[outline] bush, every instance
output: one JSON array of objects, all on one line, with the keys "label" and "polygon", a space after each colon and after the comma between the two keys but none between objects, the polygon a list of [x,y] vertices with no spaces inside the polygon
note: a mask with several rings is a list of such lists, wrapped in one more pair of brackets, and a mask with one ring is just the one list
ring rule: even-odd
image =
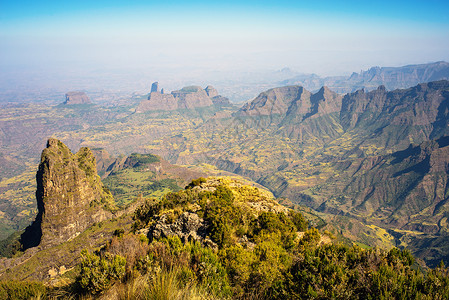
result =
[{"label": "bush", "polygon": [[306,231],[308,228],[308,222],[303,216],[301,213],[293,211],[290,211],[289,216],[298,231]]},{"label": "bush", "polygon": [[120,280],[125,274],[126,259],[119,255],[105,255],[105,257],[101,257],[94,254],[90,254],[87,250],[83,250],[81,254],[82,259],[80,264],[81,268],[80,274],[77,281],[83,291],[93,294],[100,294],[110,286],[114,280]]},{"label": "bush", "polygon": [[231,243],[232,239],[231,239],[234,229],[238,227],[243,214],[240,208],[234,205],[234,197],[231,190],[227,187],[223,186],[218,186],[213,194],[209,195],[209,200],[211,200],[204,208],[204,218],[209,225],[210,238],[221,247],[227,244]]}]

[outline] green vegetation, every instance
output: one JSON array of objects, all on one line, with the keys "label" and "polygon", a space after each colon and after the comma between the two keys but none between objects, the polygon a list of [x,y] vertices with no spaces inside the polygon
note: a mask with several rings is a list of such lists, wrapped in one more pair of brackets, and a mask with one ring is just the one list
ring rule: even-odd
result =
[{"label": "green vegetation", "polygon": [[44,299],[47,293],[47,288],[44,284],[40,282],[14,281],[4,281],[0,283],[0,299],[9,300],[21,300],[38,299]]},{"label": "green vegetation", "polygon": [[7,239],[3,240],[0,241],[0,256],[9,258],[11,257],[19,251],[22,247],[21,243],[20,242],[20,237],[23,232],[24,231],[17,231],[10,235]]},{"label": "green vegetation", "polygon": [[105,255],[102,257],[92,254],[91,254],[86,250],[81,253],[80,274],[77,282],[80,286],[80,288],[94,294],[100,293],[109,287],[114,280],[120,280],[125,274],[125,269],[126,259],[119,255]]},{"label": "green vegetation", "polygon": [[130,160],[130,164],[131,164],[136,167],[142,166],[146,164],[150,164],[155,162],[159,162],[160,160],[161,159],[157,156],[150,154],[143,154],[133,153],[127,158]]},{"label": "green vegetation", "polygon": [[[24,299],[35,298],[96,298],[100,295],[107,299],[293,299],[445,299],[449,297],[449,271],[443,265],[426,273],[419,270],[410,251],[394,248],[388,251],[377,248],[366,249],[331,242],[332,234],[309,226],[302,214],[282,207],[261,190],[227,178],[200,178],[192,182],[182,191],[168,193],[160,200],[147,200],[134,213],[132,230],[130,216],[97,224],[72,241],[38,253],[14,272],[32,272],[42,262],[46,252],[53,258],[64,253],[77,253],[79,263],[66,278],[62,275],[57,288],[5,280],[0,289],[0,295],[18,295]],[[195,214],[205,225],[196,234],[196,238],[186,239],[173,235],[156,239],[151,237],[156,224],[174,224],[183,213]],[[75,250],[74,245],[83,246],[92,233],[107,241],[96,245],[93,252]],[[149,230],[150,239],[140,233],[140,229]]]},{"label": "green vegetation", "polygon": [[[419,272],[410,251],[394,248],[389,251],[374,248],[370,249],[329,243],[329,237],[314,228],[307,229],[307,222],[300,213],[256,210],[247,204],[265,200],[261,194],[243,200],[242,195],[252,190],[247,186],[238,186],[233,181],[222,179],[197,179],[180,192],[167,194],[160,202],[147,202],[136,211],[134,229],[151,227],[162,216],[176,212],[172,222],[185,211],[192,211],[203,218],[207,225],[207,234],[218,247],[212,248],[198,241],[182,241],[177,235],[148,242],[147,239],[131,233],[113,238],[109,244],[100,251],[104,257],[124,256],[126,260],[126,274],[116,279],[117,284],[108,289],[109,284],[103,286],[102,293],[130,293],[136,297],[172,297],[176,295],[182,299],[195,296],[218,299],[349,299],[444,299],[449,297],[449,271],[442,266],[426,273]],[[106,278],[108,273],[106,267],[103,273]],[[85,292],[94,292],[84,287]]]},{"label": "green vegetation", "polygon": [[[297,212],[288,213],[267,211],[258,212],[250,209],[238,200],[241,195],[236,187],[229,185],[229,181],[216,183],[214,191],[210,189],[211,184],[209,180],[200,179],[193,182],[183,191],[167,194],[160,202],[146,203],[136,211],[134,229],[150,226],[162,215],[175,211],[180,215],[183,211],[190,210],[195,203],[200,205],[196,213],[204,218],[208,225],[208,235],[218,246],[218,252],[196,242],[188,242],[184,245],[177,236],[151,242],[149,249],[160,249],[150,254],[152,264],[157,262],[160,267],[166,270],[176,269],[176,282],[185,288],[192,288],[192,282],[183,282],[182,277],[195,278],[196,290],[201,290],[205,283],[195,272],[196,268],[192,261],[192,251],[207,251],[214,262],[216,272],[223,274],[219,278],[226,278],[232,298],[267,298],[278,299],[303,298],[307,299],[326,298],[349,298],[380,299],[417,297],[422,298],[445,298],[449,296],[449,275],[447,269],[439,268],[424,274],[415,268],[414,259],[408,251],[395,248],[389,251],[378,249],[363,249],[359,247],[325,243],[325,237],[315,227],[307,230],[307,221]],[[208,277],[209,286],[214,286],[217,279]],[[218,296],[214,289],[209,289],[206,294]],[[304,232],[301,238],[296,237],[298,229]],[[221,286],[227,285],[220,281]],[[238,238],[245,237],[246,241]]]},{"label": "green vegetation", "polygon": [[178,191],[181,189],[178,185],[175,179],[169,178],[158,180],[153,172],[147,171],[142,168],[136,167],[138,168],[128,168],[114,172],[105,179],[103,181],[104,185],[109,189],[114,197],[115,202],[119,205],[123,206],[130,203],[140,196],[147,198],[159,198],[163,195],[171,191]]}]

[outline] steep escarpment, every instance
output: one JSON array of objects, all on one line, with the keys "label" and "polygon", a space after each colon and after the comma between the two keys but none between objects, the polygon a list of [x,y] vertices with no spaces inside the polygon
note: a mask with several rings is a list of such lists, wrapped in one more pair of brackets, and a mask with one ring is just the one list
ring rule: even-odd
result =
[{"label": "steep escarpment", "polygon": [[435,233],[447,231],[446,225],[439,226],[441,219],[446,218],[449,212],[449,154],[448,137],[444,137],[438,140],[425,142],[385,156],[377,156],[334,163],[335,170],[341,175],[337,178],[332,178],[320,188],[324,194],[339,201],[330,200],[323,203],[320,209],[328,210],[332,207],[347,211],[360,216],[373,217],[385,225],[400,229],[418,231],[426,233]]},{"label": "steep escarpment", "polygon": [[411,65],[396,67],[373,67],[365,71],[358,73],[354,72],[349,76],[342,76],[320,77],[314,74],[303,74],[280,82],[281,85],[300,85],[312,91],[317,90],[322,86],[327,86],[339,93],[351,93],[361,89],[371,90],[375,90],[378,86],[383,85],[389,90],[400,89],[405,89],[416,85],[422,83],[449,79],[449,63],[444,61],[434,62],[434,63]]},{"label": "steep escarpment", "polygon": [[348,94],[343,98],[340,116],[340,123],[346,131],[359,134],[359,141],[361,145],[387,149],[398,150],[404,149],[411,143],[417,144],[430,139],[436,139],[449,134],[448,125],[449,81],[442,81],[424,83],[408,89],[388,92],[382,85],[377,90],[367,93],[362,90],[355,93]]},{"label": "steep escarpment", "polygon": [[349,78],[348,82],[363,82],[370,86],[385,85],[387,89],[407,88],[414,85],[424,82],[429,82],[444,79],[449,80],[449,63],[442,61],[433,63],[416,65],[411,65],[400,67],[373,67],[367,70],[359,73],[353,73]]},{"label": "steep escarpment", "polygon": [[56,139],[48,139],[47,148],[43,150],[39,167],[36,177],[37,185],[36,195],[38,211],[37,219],[25,231],[20,240],[24,249],[40,245],[41,249],[60,244],[75,237],[96,222],[104,220],[112,217],[113,202],[111,193],[104,188],[96,171],[96,163],[92,152],[87,148],[81,148],[76,154],[72,154],[70,150],[63,143]]}]

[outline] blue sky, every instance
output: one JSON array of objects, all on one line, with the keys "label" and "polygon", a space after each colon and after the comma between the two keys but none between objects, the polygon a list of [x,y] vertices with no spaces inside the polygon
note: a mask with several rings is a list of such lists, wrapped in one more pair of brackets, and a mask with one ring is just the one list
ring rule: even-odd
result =
[{"label": "blue sky", "polygon": [[0,65],[5,70],[43,69],[55,73],[58,68],[89,66],[98,69],[107,67],[119,69],[148,68],[178,71],[211,69],[230,72],[234,71],[291,68],[301,72],[328,75],[346,74],[373,66],[395,66],[444,60],[449,60],[449,1],[424,1],[233,1],[61,1],[28,1],[0,0]]}]

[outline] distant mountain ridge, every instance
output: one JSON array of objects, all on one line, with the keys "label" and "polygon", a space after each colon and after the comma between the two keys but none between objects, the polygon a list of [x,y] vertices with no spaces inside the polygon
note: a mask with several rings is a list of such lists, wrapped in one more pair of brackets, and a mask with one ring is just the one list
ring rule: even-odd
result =
[{"label": "distant mountain ridge", "polygon": [[214,105],[221,106],[229,106],[231,105],[228,99],[219,95],[216,89],[212,86],[208,86],[204,89],[198,86],[188,86],[176,91],[173,91],[169,94],[164,93],[164,90],[159,90],[158,83],[156,82],[152,84],[151,91],[147,100],[143,100],[136,109],[136,113],[142,113],[148,111],[171,111],[181,109],[188,109],[186,110],[202,107],[209,107]]},{"label": "distant mountain ridge", "polygon": [[322,86],[327,86],[332,90],[338,93],[349,93],[361,89],[371,90],[376,89],[379,85],[384,85],[388,90],[392,90],[402,88],[407,88],[422,83],[441,80],[449,80],[449,63],[444,61],[434,62],[434,63],[410,65],[399,67],[373,67],[365,71],[358,73],[354,72],[349,76],[342,76],[320,77],[315,74],[307,74],[301,75],[279,82],[282,85],[300,85],[308,89],[313,91],[318,89]]}]

